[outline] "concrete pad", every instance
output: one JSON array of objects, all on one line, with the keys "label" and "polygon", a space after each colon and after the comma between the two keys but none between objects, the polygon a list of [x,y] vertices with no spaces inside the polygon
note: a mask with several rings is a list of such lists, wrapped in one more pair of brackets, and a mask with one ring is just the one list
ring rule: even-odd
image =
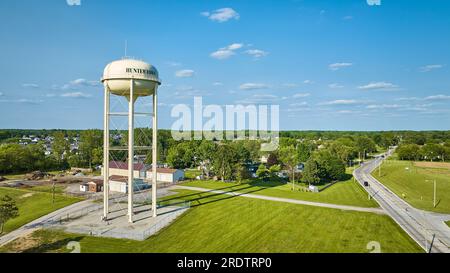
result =
[{"label": "concrete pad", "polygon": [[109,218],[107,222],[101,220],[103,213],[101,209],[89,213],[78,218],[50,226],[50,228],[62,229],[67,232],[85,234],[94,236],[120,238],[123,239],[144,240],[156,233],[163,228],[167,226],[179,216],[187,211],[188,207],[172,206],[166,206],[158,208],[158,216],[153,219],[150,205],[135,205],[134,212],[134,223],[128,223],[127,208],[125,203],[115,203],[110,206],[110,211]]}]

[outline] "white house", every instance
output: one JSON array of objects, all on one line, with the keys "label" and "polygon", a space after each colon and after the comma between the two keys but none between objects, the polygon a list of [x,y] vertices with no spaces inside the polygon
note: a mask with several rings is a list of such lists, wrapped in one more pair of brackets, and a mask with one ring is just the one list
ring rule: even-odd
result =
[{"label": "white house", "polygon": [[[167,183],[174,183],[179,181],[184,180],[184,171],[179,169],[161,168],[157,167],[157,181]],[[148,180],[152,181],[153,174],[151,166],[143,163],[134,163],[134,169],[133,173],[135,178],[140,179]],[[119,161],[111,161],[109,165],[110,166],[109,171],[109,176],[120,176],[124,177],[128,176],[128,163]],[[102,171],[103,174],[103,168]]]},{"label": "white house", "polygon": [[[184,180],[184,171],[179,169],[161,168],[157,168],[157,181],[160,182],[166,182],[173,183]],[[149,169],[146,176],[148,180],[152,180],[153,177],[153,173],[151,169]]]},{"label": "white house", "polygon": [[[128,176],[128,162],[116,161],[110,161],[109,166],[109,175],[112,176]],[[146,165],[142,163],[134,163],[134,167],[133,176],[136,178],[142,178],[142,179],[146,178],[146,172],[149,167]],[[103,167],[102,169],[102,176],[103,174]]]},{"label": "white house", "polygon": [[[124,176],[112,175],[114,176],[110,176],[109,185],[109,190],[113,192],[128,193],[128,177]],[[147,182],[146,184],[143,179],[134,179],[133,184],[133,191],[135,192],[143,190],[150,188],[150,186]]]}]

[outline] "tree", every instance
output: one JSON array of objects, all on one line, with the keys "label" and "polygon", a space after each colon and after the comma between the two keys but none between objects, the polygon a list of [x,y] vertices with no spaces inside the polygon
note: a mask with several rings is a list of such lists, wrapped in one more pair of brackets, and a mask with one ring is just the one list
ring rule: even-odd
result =
[{"label": "tree", "polygon": [[214,170],[219,177],[221,177],[222,182],[231,178],[233,174],[233,168],[236,162],[236,154],[232,146],[228,144],[220,144],[214,154],[213,163]]},{"label": "tree", "polygon": [[214,154],[216,147],[216,146],[213,141],[207,140],[203,140],[199,146],[198,147],[197,152],[198,156],[200,163],[199,161],[202,170],[202,174],[206,175],[207,178],[208,176],[209,178],[212,165]]},{"label": "tree", "polygon": [[443,157],[445,153],[445,149],[441,145],[437,144],[426,144],[421,148],[421,152],[425,160],[435,161],[433,160],[435,160]]},{"label": "tree", "polygon": [[321,150],[314,155],[314,158],[318,164],[319,168],[319,177],[324,180],[341,180],[345,174],[345,166],[344,162],[340,160],[337,156],[333,155],[329,150],[323,149],[325,150]]},{"label": "tree", "polygon": [[267,165],[270,167],[278,164],[279,163],[278,156],[275,152],[271,152],[273,153],[270,153],[267,159]]},{"label": "tree", "polygon": [[400,146],[399,146],[396,152],[397,152],[398,156],[401,160],[414,160],[416,161],[420,159],[421,157],[421,149],[419,145],[415,144],[404,144]]},{"label": "tree", "polygon": [[268,178],[269,172],[267,168],[264,164],[260,164],[256,172],[257,177],[262,179],[264,180]]},{"label": "tree", "polygon": [[299,162],[305,162],[309,159],[314,148],[313,144],[308,142],[302,142],[297,145],[297,149],[298,157]]},{"label": "tree", "polygon": [[172,168],[177,168],[181,169],[188,168],[195,166],[198,159],[195,149],[196,144],[193,142],[181,142],[178,144],[170,148],[167,157],[167,161]]},{"label": "tree", "polygon": [[284,147],[280,148],[280,153],[279,151],[281,161],[288,169],[291,173],[292,181],[292,190],[296,189],[295,188],[295,173],[296,167],[299,163],[299,159],[297,151],[294,147],[295,146],[287,146],[289,147]]},{"label": "tree", "polygon": [[235,174],[236,180],[240,185],[244,179],[246,179],[250,178],[250,174],[248,170],[245,166],[244,164],[240,163],[236,163],[235,169],[236,173]]},{"label": "tree", "polygon": [[277,174],[278,173],[281,171],[281,167],[278,163],[277,165],[273,165],[268,169],[270,170],[268,170],[271,177],[275,177]]},{"label": "tree", "polygon": [[0,234],[4,233],[3,232],[4,227],[5,223],[11,219],[15,218],[19,215],[18,210],[18,206],[17,208],[16,203],[12,198],[7,195],[5,195],[0,201]]},{"label": "tree", "polygon": [[376,152],[377,150],[375,142],[370,138],[366,136],[359,136],[358,138],[357,136],[355,143],[357,152],[361,155],[363,155],[363,159],[367,158],[366,157],[366,154],[369,153]]},{"label": "tree", "polygon": [[[92,168],[92,165],[94,157],[94,149],[102,147],[103,143],[103,135],[101,131],[99,130],[86,130],[81,132],[80,136],[80,140],[79,151],[82,159],[89,168]],[[78,166],[81,167],[83,166]]]},{"label": "tree", "polygon": [[351,159],[353,154],[353,150],[351,146],[348,146],[343,143],[339,141],[334,141],[330,146],[329,148],[331,153],[335,155],[337,157],[342,161],[346,163]]},{"label": "tree", "polygon": [[69,153],[70,149],[70,145],[64,133],[60,131],[59,131],[53,134],[54,139],[52,145],[52,151],[53,155],[58,163],[60,163],[64,161],[66,155]]},{"label": "tree", "polygon": [[306,163],[304,169],[302,178],[302,182],[310,184],[316,184],[320,182],[319,172],[319,168],[318,164],[314,159],[310,158]]}]

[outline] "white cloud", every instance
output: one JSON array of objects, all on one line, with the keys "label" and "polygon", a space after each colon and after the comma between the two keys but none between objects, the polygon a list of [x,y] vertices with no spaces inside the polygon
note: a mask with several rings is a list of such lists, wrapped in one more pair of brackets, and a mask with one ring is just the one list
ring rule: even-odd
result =
[{"label": "white cloud", "polygon": [[358,86],[358,89],[363,90],[383,90],[390,91],[398,89],[398,86],[391,83],[385,82],[372,82],[370,83],[362,86]]},{"label": "white cloud", "polygon": [[22,84],[22,87],[27,88],[39,88],[39,85],[38,84],[30,83],[26,83]]},{"label": "white cloud", "polygon": [[246,54],[250,55],[256,59],[260,59],[259,58],[267,56],[269,53],[265,51],[258,49],[250,49],[245,51]]},{"label": "white cloud", "polygon": [[189,69],[186,69],[182,70],[176,71],[175,76],[178,77],[193,77],[195,73],[194,70]]},{"label": "white cloud", "polygon": [[405,97],[394,99],[397,101],[425,101],[442,100],[450,100],[450,95],[447,95],[439,94],[437,95],[432,95],[425,97],[421,98],[417,97]]},{"label": "white cloud", "polygon": [[43,100],[36,100],[26,99],[22,98],[24,99],[7,100],[0,100],[0,103],[16,103],[33,104],[39,104],[43,102]]},{"label": "white cloud", "polygon": [[373,105],[369,105],[365,108],[370,109],[392,109],[401,108],[402,106],[403,105],[393,104],[383,104],[379,105],[371,104]]},{"label": "white cloud", "polygon": [[416,97],[404,97],[395,99],[397,101],[414,101],[421,100],[420,98]]},{"label": "white cloud", "polygon": [[221,82],[213,82],[212,85],[215,86],[221,86],[224,84]]},{"label": "white cloud", "polygon": [[329,69],[334,71],[338,70],[342,68],[349,67],[353,65],[354,64],[346,62],[342,62],[340,63],[335,63],[328,65]]},{"label": "white cloud", "polygon": [[167,65],[173,67],[178,67],[182,65],[181,63],[172,61],[170,61],[166,62]]},{"label": "white cloud", "polygon": [[352,20],[353,18],[354,17],[349,15],[342,18],[345,20]]},{"label": "white cloud", "polygon": [[421,67],[420,66],[420,71],[423,72],[429,72],[433,70],[442,68],[445,66],[441,64],[430,64],[432,65],[428,65]]},{"label": "white cloud", "polygon": [[222,8],[211,12],[207,11],[203,12],[201,12],[201,15],[209,18],[210,20],[222,23],[232,19],[238,20],[240,17],[239,13],[237,13],[234,9],[230,8]]},{"label": "white cloud", "polygon": [[424,100],[450,100],[450,95],[445,95],[439,94],[441,95],[435,95],[429,96],[424,98]]},{"label": "white cloud", "polygon": [[278,96],[269,94],[256,94],[248,98],[242,100],[238,100],[234,102],[237,104],[261,104],[266,103],[264,104],[274,103],[280,100],[280,99]]},{"label": "white cloud", "polygon": [[313,84],[314,82],[310,80],[304,80],[303,83],[306,84]]},{"label": "white cloud", "polygon": [[269,86],[265,84],[261,83],[244,83],[239,86],[239,89],[244,90],[252,90],[261,89],[265,89],[269,88]]},{"label": "white cloud", "polygon": [[294,107],[306,106],[309,104],[306,102],[297,102],[299,103],[295,103],[289,104],[289,106]]},{"label": "white cloud", "polygon": [[242,48],[243,46],[243,44],[239,43],[234,43],[226,47],[221,48],[218,50],[210,54],[211,57],[217,59],[221,60],[226,59],[234,55],[236,50]]},{"label": "white cloud", "polygon": [[296,98],[304,98],[310,96],[310,93],[298,93],[296,94],[295,94],[291,97]]},{"label": "white cloud", "polygon": [[335,113],[342,114],[354,114],[359,113],[358,111],[346,110],[340,110]]},{"label": "white cloud", "polygon": [[91,96],[92,95],[81,92],[72,92],[68,93],[65,93],[61,95],[61,97],[70,98],[90,98]]},{"label": "white cloud", "polygon": [[351,99],[349,100],[343,99],[339,99],[341,100],[336,100],[324,102],[319,103],[319,105],[352,105],[360,103],[359,101]]},{"label": "white cloud", "polygon": [[292,83],[286,83],[282,85],[283,87],[288,88],[295,88],[299,86],[298,84]]},{"label": "white cloud", "polygon": [[101,85],[99,81],[90,81],[83,78],[79,78],[71,81],[61,86],[57,85],[53,85],[52,88],[53,89],[66,90],[76,90],[80,88],[81,87],[93,87]]},{"label": "white cloud", "polygon": [[337,83],[331,83],[333,84],[329,84],[328,87],[332,89],[339,89],[344,87],[344,86]]}]

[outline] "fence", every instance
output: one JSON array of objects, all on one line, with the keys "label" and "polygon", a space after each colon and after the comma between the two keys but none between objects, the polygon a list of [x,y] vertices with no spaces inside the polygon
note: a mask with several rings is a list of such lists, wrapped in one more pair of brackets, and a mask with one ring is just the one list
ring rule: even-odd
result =
[{"label": "fence", "polygon": [[[154,234],[155,234],[190,208],[190,202],[182,200],[173,200],[167,201],[158,202],[157,206],[158,208],[169,207],[173,207],[173,209],[158,216],[157,220],[155,223],[141,231],[135,230],[130,230],[129,232],[117,231],[121,229],[116,229],[108,227],[106,230],[101,228],[95,228],[88,225],[84,226],[69,226],[68,231],[76,233],[87,234],[97,236],[106,237],[123,238],[137,240],[144,240]],[[103,204],[95,204],[90,206],[53,217],[42,224],[42,227],[47,228],[64,228],[64,223],[78,219],[89,214],[89,213],[103,209]],[[121,199],[121,197],[115,199]]]}]

